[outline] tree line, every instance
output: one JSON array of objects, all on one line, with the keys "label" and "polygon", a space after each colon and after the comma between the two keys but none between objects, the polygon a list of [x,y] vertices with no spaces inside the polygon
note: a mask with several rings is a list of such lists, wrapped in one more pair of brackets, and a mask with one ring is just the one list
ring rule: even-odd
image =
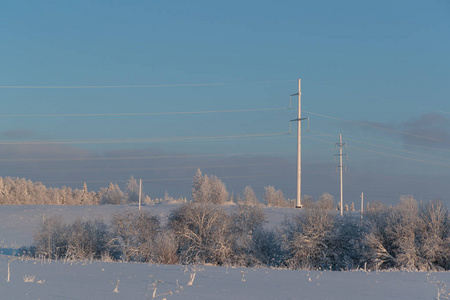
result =
[{"label": "tree line", "polygon": [[117,184],[110,183],[108,187],[102,188],[98,191],[89,191],[85,182],[82,189],[72,189],[71,187],[51,188],[47,187],[39,182],[33,182],[24,178],[4,177],[0,177],[0,204],[17,205],[87,205],[110,204],[115,204],[134,203],[138,201],[139,189],[137,181],[132,177],[127,181],[125,192],[123,192]]},{"label": "tree line", "polygon": [[[125,189],[123,192],[118,184],[110,183],[108,187],[101,188],[99,191],[89,191],[85,182],[82,189],[74,189],[64,186],[60,188],[49,188],[39,182],[33,182],[24,178],[4,177],[0,177],[0,205],[4,204],[9,205],[101,205],[105,204],[116,205],[131,203],[137,203],[139,198],[139,186],[137,181],[132,175],[125,185]],[[200,169],[198,169],[193,179],[192,200],[198,202],[220,204],[228,202],[237,202],[241,201],[241,195],[236,197],[228,192],[225,185],[218,177],[214,176],[203,175]],[[266,186],[265,191],[264,201],[268,206],[289,207],[294,207],[294,201],[285,198],[281,190],[277,190],[272,186]],[[173,199],[167,193],[161,198],[151,198],[147,195],[141,195],[143,204],[154,204],[159,202],[175,200],[183,202],[187,202],[186,198]],[[250,187],[246,187],[244,194],[247,198],[249,193],[253,195],[254,201],[258,201],[253,191]]]}]

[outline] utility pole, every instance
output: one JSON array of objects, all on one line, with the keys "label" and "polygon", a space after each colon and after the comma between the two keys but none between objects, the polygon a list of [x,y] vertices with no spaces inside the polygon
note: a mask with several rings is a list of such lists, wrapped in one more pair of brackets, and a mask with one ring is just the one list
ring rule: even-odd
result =
[{"label": "utility pole", "polygon": [[141,203],[142,187],[142,179],[140,179],[139,192],[139,212],[141,209]]},{"label": "utility pole", "polygon": [[298,125],[297,136],[297,189],[296,208],[302,208],[301,199],[301,121],[309,118],[301,118],[301,79],[298,79],[298,93],[290,95],[293,96],[297,95],[298,97],[298,112],[297,119],[291,120],[289,121],[296,121]]},{"label": "utility pole", "polygon": [[345,143],[342,142],[342,136],[340,133],[339,138],[339,143],[335,143],[337,144],[335,145],[339,147],[339,155],[338,153],[340,163],[338,167],[340,172],[340,213],[342,217],[343,215],[343,155],[347,155],[342,153],[342,149],[345,144]]}]

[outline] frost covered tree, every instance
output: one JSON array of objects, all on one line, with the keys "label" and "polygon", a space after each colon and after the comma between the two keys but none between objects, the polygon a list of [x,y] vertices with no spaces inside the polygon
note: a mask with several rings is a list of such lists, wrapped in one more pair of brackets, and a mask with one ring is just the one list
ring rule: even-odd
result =
[{"label": "frost covered tree", "polygon": [[73,189],[69,187],[55,188],[48,188],[39,182],[33,182],[24,178],[0,177],[0,204],[13,204],[17,205],[32,204],[73,205],[87,205],[98,204],[99,200],[95,192],[87,192],[87,187],[82,189]]},{"label": "frost covered tree", "polygon": [[201,169],[197,169],[197,171],[193,181],[192,198],[194,202],[202,203],[206,203],[221,204],[229,200],[229,196],[225,184],[221,180],[215,176],[202,175]]},{"label": "frost covered tree", "polygon": [[173,231],[178,242],[178,252],[182,261],[186,263],[211,263],[221,265],[228,261],[232,253],[232,246],[231,223],[229,218],[224,210],[219,207],[205,203],[188,203],[173,211],[169,218],[169,226]]},{"label": "frost covered tree", "polygon": [[200,169],[197,169],[196,173],[193,180],[192,198],[194,202],[205,203],[208,201],[209,183],[209,179],[207,176],[203,176],[203,175]]},{"label": "frost covered tree", "polygon": [[331,194],[327,193],[325,193],[321,195],[317,203],[318,208],[320,209],[329,210],[333,210],[334,208],[334,198]]},{"label": "frost covered tree", "polygon": [[264,198],[265,204],[266,202],[268,206],[279,207],[285,207],[289,206],[289,204],[286,200],[281,190],[277,190],[272,186],[268,186],[264,188],[265,190]]},{"label": "frost covered tree", "polygon": [[245,205],[250,206],[255,206],[259,204],[259,202],[256,196],[254,191],[250,186],[246,186],[244,189],[243,193],[244,197],[243,200]]},{"label": "frost covered tree", "polygon": [[352,202],[350,206],[349,211],[351,211],[351,212],[355,211],[355,209],[354,202]]},{"label": "frost covered tree", "polygon": [[100,190],[101,196],[101,204],[112,204],[116,205],[124,203],[124,193],[122,192],[117,184],[110,183],[109,187],[107,189],[103,188]]},{"label": "frost covered tree", "polygon": [[133,176],[131,176],[126,185],[126,198],[128,203],[135,203],[139,201],[139,186],[136,180]]}]

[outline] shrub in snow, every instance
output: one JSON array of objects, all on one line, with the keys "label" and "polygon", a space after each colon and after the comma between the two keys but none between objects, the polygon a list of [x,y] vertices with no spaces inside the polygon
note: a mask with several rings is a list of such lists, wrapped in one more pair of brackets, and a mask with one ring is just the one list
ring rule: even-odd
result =
[{"label": "shrub in snow", "polygon": [[211,263],[221,265],[227,261],[232,252],[232,247],[231,222],[224,210],[214,205],[202,203],[189,203],[184,205],[172,212],[169,218],[169,227],[173,230],[178,242],[178,252],[182,261],[188,263]]},{"label": "shrub in snow", "polygon": [[286,257],[285,261],[288,266],[295,269],[300,268],[312,269],[321,268],[326,268],[329,266],[328,257],[328,251],[333,230],[334,222],[334,218],[330,211],[315,208],[302,211],[284,223],[281,232],[283,247],[286,252]]},{"label": "shrub in snow", "polygon": [[90,220],[84,221],[79,219],[67,226],[67,250],[66,257],[74,259],[85,259],[83,258],[97,259],[101,258],[103,254],[108,251],[108,244],[111,238],[110,234],[109,234],[107,225],[101,220]]},{"label": "shrub in snow", "polygon": [[123,254],[125,260],[130,261],[152,261],[152,254],[155,242],[155,238],[160,230],[160,225],[159,218],[147,212],[141,211],[125,211],[113,215],[111,223],[112,231],[120,250]]},{"label": "shrub in snow", "polygon": [[47,258],[53,259],[57,259],[65,256],[67,248],[68,241],[66,228],[63,222],[61,217],[49,217],[44,219],[39,228],[33,235],[36,254],[37,256]]},{"label": "shrub in snow", "polygon": [[73,223],[69,225],[64,224],[61,217],[52,217],[44,219],[39,229],[34,234],[34,249],[36,256],[54,259],[68,258],[73,259],[96,258],[100,258],[103,252],[107,251],[110,238],[107,226],[100,220],[88,220],[90,221],[77,220]]},{"label": "shrub in snow", "polygon": [[156,263],[167,264],[176,264],[179,260],[177,252],[178,248],[176,237],[172,230],[167,229],[158,233],[155,238],[152,251],[152,262]]},{"label": "shrub in snow", "polygon": [[261,264],[267,266],[274,267],[278,267],[282,265],[285,265],[284,261],[285,257],[281,243],[277,233],[273,231],[260,228],[253,233],[253,257]]},{"label": "shrub in snow", "polygon": [[327,240],[327,269],[338,270],[348,270],[357,268],[362,265],[364,265],[361,260],[362,260],[363,243],[362,239],[363,233],[363,229],[361,225],[359,216],[348,215],[344,218],[334,217],[334,222],[331,234]]},{"label": "shrub in snow", "polygon": [[255,256],[255,248],[254,239],[255,233],[262,230],[262,226],[266,218],[264,211],[261,207],[255,206],[251,201],[249,206],[246,201],[245,204],[236,206],[237,207],[231,215],[231,227],[233,246],[234,258],[236,263],[240,265],[244,265],[248,266],[257,264],[257,259]]},{"label": "shrub in snow", "polygon": [[449,250],[450,242],[450,224],[448,211],[440,201],[433,201],[426,204],[418,205],[417,201],[409,196],[405,196],[400,199],[400,204],[393,208],[379,207],[374,210],[373,205],[366,215],[367,225],[369,229],[365,237],[365,250],[364,257],[372,268],[392,268],[416,270],[436,270],[449,269],[450,254]]}]

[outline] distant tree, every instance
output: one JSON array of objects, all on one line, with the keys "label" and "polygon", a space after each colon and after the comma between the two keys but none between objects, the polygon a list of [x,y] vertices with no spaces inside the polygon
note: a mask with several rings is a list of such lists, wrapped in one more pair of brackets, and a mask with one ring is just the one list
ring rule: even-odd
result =
[{"label": "distant tree", "polygon": [[350,206],[349,211],[353,211],[351,212],[355,211],[355,209],[354,202],[352,202]]},{"label": "distant tree", "polygon": [[110,183],[109,187],[107,189],[103,188],[100,191],[101,195],[101,204],[114,204],[116,205],[124,203],[124,195],[117,184]]},{"label": "distant tree", "polygon": [[221,180],[215,176],[202,175],[201,170],[197,168],[197,171],[193,181],[192,197],[194,202],[201,203],[206,203],[221,204],[227,201],[229,197],[225,184]]},{"label": "distant tree", "polygon": [[264,188],[265,190],[264,198],[265,204],[266,202],[268,206],[279,207],[288,207],[289,205],[284,196],[282,191],[281,190],[277,190],[272,186],[268,186]]},{"label": "distant tree", "polygon": [[39,182],[33,182],[24,178],[0,177],[0,204],[13,204],[17,205],[26,204],[41,204],[64,205],[94,204],[98,204],[99,200],[94,192],[89,193],[85,184],[82,190],[77,189],[73,189],[69,187],[55,188],[48,188]]},{"label": "distant tree", "polygon": [[311,209],[316,208],[316,204],[313,199],[312,196],[308,195],[303,195],[301,203],[303,208],[306,209]]},{"label": "distant tree", "polygon": [[334,205],[334,199],[332,195],[328,193],[325,193],[321,195],[317,203],[318,208],[326,210],[333,210],[335,206]]},{"label": "distant tree", "polygon": [[207,203],[209,199],[210,188],[209,179],[207,175],[203,176],[203,175],[200,169],[197,169],[195,176],[194,175],[192,194],[192,198],[194,202],[203,203]]},{"label": "distant tree", "polygon": [[228,201],[229,197],[225,184],[217,177],[215,176],[211,176],[210,179],[210,188],[211,186],[210,201],[214,204],[221,204]]},{"label": "distant tree", "polygon": [[245,205],[250,206],[255,206],[259,204],[259,202],[256,196],[254,191],[250,186],[246,186],[244,189],[243,193],[244,195],[244,201]]},{"label": "distant tree", "polygon": [[139,201],[139,186],[136,180],[133,176],[131,176],[126,185],[126,198],[128,203],[135,203]]}]

